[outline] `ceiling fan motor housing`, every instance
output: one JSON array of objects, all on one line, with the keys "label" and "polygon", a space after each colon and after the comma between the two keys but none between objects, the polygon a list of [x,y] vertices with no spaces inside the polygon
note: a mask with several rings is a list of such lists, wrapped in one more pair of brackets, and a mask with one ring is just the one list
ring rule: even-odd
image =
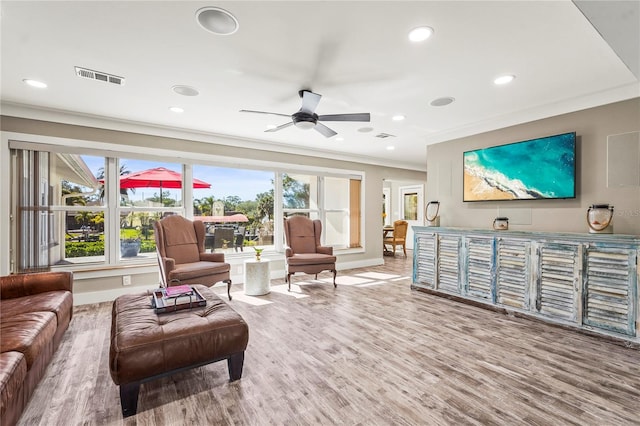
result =
[{"label": "ceiling fan motor housing", "polygon": [[314,127],[317,123],[318,115],[314,113],[310,113],[303,111],[298,111],[291,116],[293,122],[296,127],[303,129],[310,129]]}]

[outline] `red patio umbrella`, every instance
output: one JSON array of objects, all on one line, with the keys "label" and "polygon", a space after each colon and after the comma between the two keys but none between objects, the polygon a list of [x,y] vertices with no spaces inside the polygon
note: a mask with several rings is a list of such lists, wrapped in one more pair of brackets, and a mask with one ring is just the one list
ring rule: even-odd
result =
[{"label": "red patio umbrella", "polygon": [[[182,188],[182,178],[181,174],[163,167],[154,168],[121,176],[120,179],[120,189],[145,188],[149,187],[160,189],[160,202],[162,205],[162,188],[175,189]],[[202,188],[210,188],[211,184],[195,178],[193,178],[193,188],[199,189]],[[103,183],[104,179],[99,181]]]}]

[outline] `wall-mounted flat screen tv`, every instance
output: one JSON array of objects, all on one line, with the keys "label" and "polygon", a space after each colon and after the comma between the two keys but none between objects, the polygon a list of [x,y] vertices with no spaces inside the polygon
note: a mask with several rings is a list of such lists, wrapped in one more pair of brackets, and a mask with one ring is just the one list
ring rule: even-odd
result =
[{"label": "wall-mounted flat screen tv", "polygon": [[463,191],[463,202],[481,201],[550,199],[576,198],[576,133],[572,132],[552,136],[464,152],[463,157],[464,168]]}]

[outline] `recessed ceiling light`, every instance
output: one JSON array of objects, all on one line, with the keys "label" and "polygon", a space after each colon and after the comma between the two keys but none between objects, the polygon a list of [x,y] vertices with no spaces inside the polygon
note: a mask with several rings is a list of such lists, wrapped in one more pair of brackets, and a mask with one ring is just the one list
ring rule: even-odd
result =
[{"label": "recessed ceiling light", "polygon": [[28,85],[37,88],[46,88],[47,86],[47,84],[43,82],[31,79],[23,79],[23,82]]},{"label": "recessed ceiling light", "polygon": [[195,88],[190,86],[182,85],[176,85],[172,87],[172,89],[175,93],[185,96],[195,96],[199,95],[199,91]]},{"label": "recessed ceiling light", "polygon": [[401,121],[405,119],[405,116],[403,115],[396,115],[392,117],[392,120],[395,121]]},{"label": "recessed ceiling light", "polygon": [[200,26],[207,31],[219,35],[230,35],[236,32],[239,26],[237,19],[229,12],[223,9],[216,7],[205,7],[200,9],[196,13],[196,18]]},{"label": "recessed ceiling light", "polygon": [[373,131],[373,128],[371,127],[361,127],[363,128],[359,128],[358,131],[363,133],[367,133]]},{"label": "recessed ceiling light", "polygon": [[455,101],[455,98],[451,97],[442,97],[440,98],[435,99],[429,104],[432,106],[439,107],[448,105]]},{"label": "recessed ceiling light", "polygon": [[502,75],[504,76],[497,77],[494,81],[495,84],[498,85],[502,85],[507,84],[511,82],[515,79],[515,76],[513,75]]},{"label": "recessed ceiling light", "polygon": [[180,107],[174,106],[173,106],[169,108],[169,110],[175,113],[183,113],[184,111],[184,109]]},{"label": "recessed ceiling light", "polygon": [[420,42],[425,40],[429,38],[434,32],[433,28],[425,26],[423,27],[417,27],[410,31],[408,37],[410,41],[415,42]]},{"label": "recessed ceiling light", "polygon": [[344,141],[344,138],[342,137],[337,137],[335,140],[335,141],[340,142]]},{"label": "recessed ceiling light", "polygon": [[395,148],[394,146],[387,146],[386,149],[391,151],[392,150],[396,149]]}]

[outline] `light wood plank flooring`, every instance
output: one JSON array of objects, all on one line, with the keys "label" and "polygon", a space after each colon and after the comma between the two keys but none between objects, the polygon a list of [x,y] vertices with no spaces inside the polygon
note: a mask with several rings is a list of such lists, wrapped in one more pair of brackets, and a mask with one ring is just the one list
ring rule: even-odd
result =
[{"label": "light wood plank flooring", "polygon": [[[344,271],[338,273],[338,287],[297,274],[293,281],[301,287],[291,295],[281,292],[284,280],[273,280],[273,293],[259,298],[240,298],[241,285],[233,286],[238,295],[230,304],[247,320],[251,331],[242,380],[229,384],[226,363],[216,363],[142,385],[137,416],[122,421],[118,392],[110,377],[108,367],[110,303],[77,307],[68,332],[21,419],[21,425],[228,425],[543,425],[640,425],[640,352],[600,339],[527,319],[517,318],[411,290],[411,256],[385,259],[385,266]],[[322,274],[319,279],[329,281],[331,276]]]}]

